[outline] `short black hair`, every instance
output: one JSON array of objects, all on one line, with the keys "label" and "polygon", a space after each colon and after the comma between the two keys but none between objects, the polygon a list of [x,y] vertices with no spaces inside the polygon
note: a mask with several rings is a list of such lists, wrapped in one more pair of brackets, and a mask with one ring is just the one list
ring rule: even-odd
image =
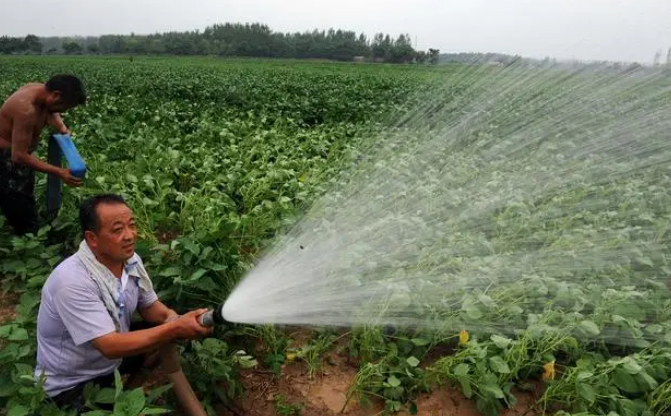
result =
[{"label": "short black hair", "polygon": [[45,84],[47,90],[51,92],[58,91],[60,94],[60,101],[69,106],[74,106],[83,105],[86,101],[86,93],[83,84],[79,78],[73,75],[63,74],[59,74],[51,77]]},{"label": "short black hair", "polygon": [[99,194],[85,200],[80,204],[79,211],[79,218],[82,234],[88,231],[98,232],[100,228],[100,223],[96,208],[101,204],[122,204],[128,206],[128,205],[122,196],[114,194]]}]

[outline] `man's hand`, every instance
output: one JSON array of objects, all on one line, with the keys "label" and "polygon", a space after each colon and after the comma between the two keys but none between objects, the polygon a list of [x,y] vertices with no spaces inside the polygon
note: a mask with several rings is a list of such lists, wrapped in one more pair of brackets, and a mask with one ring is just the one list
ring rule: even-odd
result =
[{"label": "man's hand", "polygon": [[213,328],[203,327],[198,321],[198,317],[207,312],[207,309],[198,309],[181,316],[169,324],[174,326],[176,338],[183,339],[194,339],[203,337],[209,335],[213,332]]},{"label": "man's hand", "polygon": [[66,185],[73,187],[79,187],[83,184],[81,178],[76,177],[72,175],[69,169],[63,168],[61,168],[59,172],[59,176]]},{"label": "man's hand", "polygon": [[60,134],[64,134],[71,135],[71,131],[64,123],[59,113],[51,113],[48,119],[48,124],[49,124],[57,130]]}]

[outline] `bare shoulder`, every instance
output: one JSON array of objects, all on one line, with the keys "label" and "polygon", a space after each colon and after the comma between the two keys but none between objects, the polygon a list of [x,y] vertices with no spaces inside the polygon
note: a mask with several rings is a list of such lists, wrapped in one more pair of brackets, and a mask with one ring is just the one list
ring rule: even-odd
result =
[{"label": "bare shoulder", "polygon": [[38,116],[38,111],[34,104],[34,93],[32,88],[26,88],[24,85],[23,89],[18,90],[9,97],[7,99],[0,108],[0,113],[5,117],[15,120],[31,121]]}]

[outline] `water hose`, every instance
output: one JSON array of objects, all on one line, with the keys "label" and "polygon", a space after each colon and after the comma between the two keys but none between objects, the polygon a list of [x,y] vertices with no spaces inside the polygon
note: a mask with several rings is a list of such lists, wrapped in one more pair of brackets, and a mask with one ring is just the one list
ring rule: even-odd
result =
[{"label": "water hose", "polygon": [[217,325],[223,325],[227,323],[223,316],[223,310],[224,304],[220,304],[216,309],[210,310],[199,317],[199,322],[202,326],[207,327],[211,327]]},{"label": "water hose", "polygon": [[[55,166],[61,167],[62,156],[64,156],[72,175],[84,179],[87,168],[85,163],[79,153],[70,135],[57,134],[53,134],[48,142],[47,159],[49,163]],[[60,178],[54,175],[47,175],[47,182],[46,199],[48,218],[54,219],[61,207],[62,201],[62,182]]]}]

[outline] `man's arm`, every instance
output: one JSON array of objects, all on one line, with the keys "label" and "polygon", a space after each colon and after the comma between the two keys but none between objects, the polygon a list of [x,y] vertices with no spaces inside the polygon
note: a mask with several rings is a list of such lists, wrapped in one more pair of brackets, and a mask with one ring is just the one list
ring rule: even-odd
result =
[{"label": "man's arm", "polygon": [[69,186],[79,186],[83,183],[79,178],[72,176],[69,170],[49,164],[30,154],[29,150],[34,128],[33,118],[28,114],[19,114],[14,119],[14,124],[12,134],[12,141],[11,156],[12,162],[22,164],[28,166],[37,171],[58,176]]},{"label": "man's arm", "polygon": [[64,134],[71,134],[71,132],[64,123],[61,117],[60,113],[51,113],[49,116],[48,120],[48,124],[56,129],[59,133]]},{"label": "man's arm", "polygon": [[138,309],[138,311],[144,320],[144,321],[155,324],[161,324],[175,319],[180,316],[173,310],[169,308],[161,302],[157,300],[148,307]]},{"label": "man's arm", "polygon": [[114,332],[92,340],[93,346],[104,356],[109,359],[116,359],[141,354],[155,349],[163,345],[176,339],[193,339],[208,335],[212,332],[212,329],[201,326],[197,319],[202,314],[206,312],[206,309],[201,309],[186,314],[173,321],[149,329],[134,331],[123,333]]},{"label": "man's arm", "polygon": [[30,154],[29,149],[33,138],[34,126],[31,115],[20,114],[16,116],[13,121],[11,157],[12,162],[26,165],[37,171],[58,176],[62,176],[62,168],[49,164]]}]

